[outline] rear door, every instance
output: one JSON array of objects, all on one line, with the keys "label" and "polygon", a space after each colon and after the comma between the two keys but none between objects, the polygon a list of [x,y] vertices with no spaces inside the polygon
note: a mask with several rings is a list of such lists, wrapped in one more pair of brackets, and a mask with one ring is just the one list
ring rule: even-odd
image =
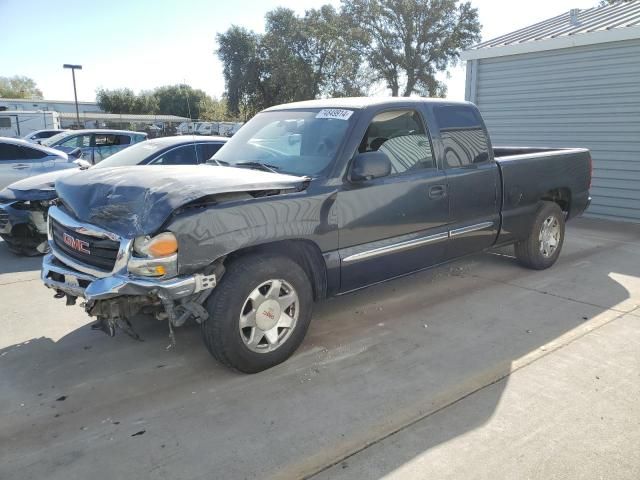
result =
[{"label": "rear door", "polygon": [[392,165],[392,172],[390,176],[355,183],[345,180],[344,187],[337,195],[339,235],[339,250],[341,261],[341,291],[347,291],[423,268],[441,262],[445,255],[447,239],[448,199],[444,172],[438,168],[422,111],[413,106],[405,108],[396,107],[392,109],[378,112],[371,118],[357,153],[379,150],[388,155]]},{"label": "rear door", "polygon": [[450,202],[450,239],[446,257],[451,258],[483,250],[494,243],[500,226],[500,209],[501,187],[499,171],[493,157],[488,135],[481,117],[476,108],[470,105],[442,105],[434,107],[434,116],[439,128],[443,162],[449,188]]}]

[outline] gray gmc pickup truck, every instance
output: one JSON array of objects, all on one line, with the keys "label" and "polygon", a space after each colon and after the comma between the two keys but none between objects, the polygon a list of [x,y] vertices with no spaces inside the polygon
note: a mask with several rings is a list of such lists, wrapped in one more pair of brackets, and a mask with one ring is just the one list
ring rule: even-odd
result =
[{"label": "gray gmc pickup truck", "polygon": [[517,260],[527,268],[546,269],[555,263],[563,245],[565,221],[581,214],[589,204],[591,161],[589,150],[506,147],[493,147],[478,109],[470,103],[414,98],[345,98],[302,102],[272,107],[256,115],[206,165],[166,167],[126,167],[85,170],[57,181],[58,202],[49,211],[48,233],[51,253],[43,259],[42,280],[70,305],[80,296],[89,315],[97,317],[95,326],[112,334],[119,328],[135,336],[131,320],[143,313],[167,322],[173,342],[173,329],[191,320],[200,323],[205,344],[214,357],[228,366],[247,373],[262,371],[287,359],[302,342],[310,322],[314,301],[341,294],[495,247],[514,244]]}]

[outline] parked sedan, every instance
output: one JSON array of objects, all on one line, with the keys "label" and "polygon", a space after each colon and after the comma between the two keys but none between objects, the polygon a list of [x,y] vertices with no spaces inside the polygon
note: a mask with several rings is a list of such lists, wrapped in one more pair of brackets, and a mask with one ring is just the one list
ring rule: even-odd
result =
[{"label": "parked sedan", "polygon": [[47,129],[43,130],[37,130],[30,133],[24,136],[23,139],[31,143],[40,143],[46,139],[63,132],[65,132],[68,130],[60,129]]},{"label": "parked sedan", "polygon": [[73,168],[78,166],[77,157],[80,151],[67,153],[35,144],[19,139],[0,137],[0,189],[17,181],[33,176],[56,170]]},{"label": "parked sedan", "polygon": [[71,130],[60,133],[40,142],[43,145],[67,152],[79,147],[83,153],[81,158],[92,164],[96,164],[107,158],[117,152],[147,139],[147,134],[143,132],[138,132],[123,130],[93,129],[88,129],[84,130]]},{"label": "parked sedan", "polygon": [[[58,171],[26,179],[12,184],[0,192],[0,235],[5,241],[10,250],[17,254],[34,255],[45,253],[47,249],[47,212],[50,205],[56,198],[55,183],[58,179],[78,172],[78,168]],[[229,139],[222,137],[190,136],[183,135],[149,140],[132,146],[91,167],[90,169],[138,165],[192,165],[207,162]]]}]

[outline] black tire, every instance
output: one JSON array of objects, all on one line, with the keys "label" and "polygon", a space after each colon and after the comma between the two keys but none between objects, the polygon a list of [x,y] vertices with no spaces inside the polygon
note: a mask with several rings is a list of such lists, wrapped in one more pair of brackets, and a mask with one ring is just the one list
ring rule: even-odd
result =
[{"label": "black tire", "polygon": [[[205,307],[209,313],[209,319],[201,324],[204,342],[210,353],[220,362],[230,368],[246,373],[255,373],[265,370],[283,362],[291,356],[303,341],[311,319],[313,306],[312,284],[304,271],[294,260],[282,255],[256,253],[240,257],[230,262],[223,278],[206,302]],[[249,295],[259,286],[273,279],[279,279],[289,283],[296,291],[299,303],[298,318],[288,337],[279,347],[272,351],[258,353],[249,349],[241,337],[240,326],[240,315]]]},{"label": "black tire", "polygon": [[[542,201],[539,207],[527,238],[515,244],[515,254],[518,261],[522,266],[532,269],[541,270],[551,267],[557,260],[559,256],[563,245],[565,233],[565,217],[563,212],[559,206],[555,203],[547,201]],[[545,223],[549,219],[556,219],[559,229],[559,239],[556,247],[551,254],[544,255],[541,248],[542,243],[540,239],[541,232]]]}]

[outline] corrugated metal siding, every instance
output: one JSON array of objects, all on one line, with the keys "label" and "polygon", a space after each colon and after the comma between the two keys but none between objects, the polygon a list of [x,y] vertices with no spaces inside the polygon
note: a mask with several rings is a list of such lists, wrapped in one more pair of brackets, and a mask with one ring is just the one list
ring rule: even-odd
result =
[{"label": "corrugated metal siding", "polygon": [[593,201],[588,213],[609,218],[640,222],[640,39],[551,51],[477,60],[475,100],[481,111],[491,134],[494,145],[508,145],[566,147],[586,147],[591,149],[594,165],[594,176],[592,190]]}]

